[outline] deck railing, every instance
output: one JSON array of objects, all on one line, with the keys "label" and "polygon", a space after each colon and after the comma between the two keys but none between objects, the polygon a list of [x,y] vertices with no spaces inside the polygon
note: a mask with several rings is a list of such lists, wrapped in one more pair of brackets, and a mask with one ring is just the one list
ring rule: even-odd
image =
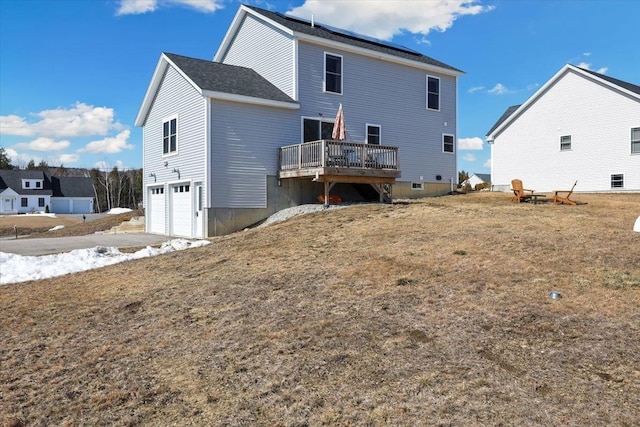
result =
[{"label": "deck railing", "polygon": [[281,147],[279,155],[280,170],[284,171],[328,167],[398,170],[398,147],[384,146],[362,143],[347,142],[332,140],[320,140]]}]

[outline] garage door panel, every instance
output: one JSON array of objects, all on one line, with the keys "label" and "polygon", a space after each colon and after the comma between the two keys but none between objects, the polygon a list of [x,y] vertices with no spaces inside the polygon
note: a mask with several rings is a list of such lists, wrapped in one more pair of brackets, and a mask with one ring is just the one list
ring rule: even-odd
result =
[{"label": "garage door panel", "polygon": [[150,212],[148,216],[149,224],[149,232],[157,234],[165,234],[165,198],[164,187],[154,187],[149,189],[149,199],[148,208]]},{"label": "garage door panel", "polygon": [[191,186],[188,184],[180,184],[172,187],[171,196],[171,234],[176,236],[185,237],[191,237],[192,233],[192,207]]}]

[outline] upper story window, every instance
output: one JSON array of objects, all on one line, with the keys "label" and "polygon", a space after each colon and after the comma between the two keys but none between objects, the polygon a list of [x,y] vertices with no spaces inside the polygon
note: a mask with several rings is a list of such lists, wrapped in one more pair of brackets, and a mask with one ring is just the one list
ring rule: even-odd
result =
[{"label": "upper story window", "polygon": [[31,182],[29,181],[25,181],[24,184],[24,188],[30,188],[31,184]]},{"label": "upper story window", "polygon": [[373,125],[367,124],[367,138],[366,140],[368,144],[375,144],[380,145],[381,141],[381,126],[377,125]]},{"label": "upper story window", "polygon": [[325,92],[329,92],[338,94],[342,94],[343,85],[342,84],[343,69],[342,60],[342,56],[333,54],[325,53]]},{"label": "upper story window", "polygon": [[571,150],[571,135],[560,136],[560,150],[563,151]]},{"label": "upper story window", "polygon": [[447,134],[443,134],[443,152],[448,153],[454,153],[454,145],[455,139],[454,135]]},{"label": "upper story window", "polygon": [[640,154],[640,127],[636,128],[632,128],[631,131],[631,153],[634,154]]},{"label": "upper story window", "polygon": [[37,188],[41,188],[41,183],[40,181],[36,181],[35,183],[35,187]]},{"label": "upper story window", "polygon": [[324,121],[319,119],[307,118],[303,118],[303,142],[317,141],[323,139],[332,139],[332,135],[333,127],[334,123],[329,121]]},{"label": "upper story window", "polygon": [[436,77],[431,76],[427,76],[427,109],[432,110],[440,110],[440,79]]},{"label": "upper story window", "polygon": [[177,152],[177,118],[172,118],[163,122],[163,155],[171,154]]}]

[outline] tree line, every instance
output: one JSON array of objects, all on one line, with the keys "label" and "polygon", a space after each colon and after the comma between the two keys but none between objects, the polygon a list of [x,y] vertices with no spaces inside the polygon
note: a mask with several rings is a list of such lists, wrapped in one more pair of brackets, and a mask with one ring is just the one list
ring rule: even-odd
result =
[{"label": "tree line", "polygon": [[32,158],[25,167],[21,168],[13,165],[4,148],[0,146],[0,169],[9,169],[38,170],[46,172],[51,176],[61,177],[65,176],[76,177],[92,177],[95,201],[94,205],[96,212],[101,213],[117,207],[135,209],[139,209],[142,203],[143,190],[142,181],[142,169],[120,169],[116,167],[105,169],[68,168],[63,165],[57,166],[51,166],[44,159],[36,164]]}]

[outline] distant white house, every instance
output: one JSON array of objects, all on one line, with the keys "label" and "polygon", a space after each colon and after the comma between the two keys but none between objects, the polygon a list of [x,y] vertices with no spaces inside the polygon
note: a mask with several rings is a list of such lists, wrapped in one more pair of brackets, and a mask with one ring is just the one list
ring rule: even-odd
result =
[{"label": "distant white house", "polygon": [[521,179],[526,187],[541,192],[572,188],[573,182],[578,181],[575,192],[640,192],[640,86],[575,66],[567,64],[523,104],[509,107],[488,132],[487,141],[491,145],[492,181],[494,190],[509,191],[511,180],[516,178]]},{"label": "distant white house", "polygon": [[465,186],[468,184],[472,189],[475,189],[476,185],[481,184],[490,184],[491,182],[491,175],[487,174],[473,173],[473,174],[469,176],[467,180],[463,181],[462,185]]},{"label": "distant white house", "polygon": [[50,213],[69,214],[77,214],[94,213],[94,192],[91,177],[61,177],[51,176],[49,173],[37,170],[0,170],[0,214],[14,214],[34,212],[44,212],[48,209]]}]

